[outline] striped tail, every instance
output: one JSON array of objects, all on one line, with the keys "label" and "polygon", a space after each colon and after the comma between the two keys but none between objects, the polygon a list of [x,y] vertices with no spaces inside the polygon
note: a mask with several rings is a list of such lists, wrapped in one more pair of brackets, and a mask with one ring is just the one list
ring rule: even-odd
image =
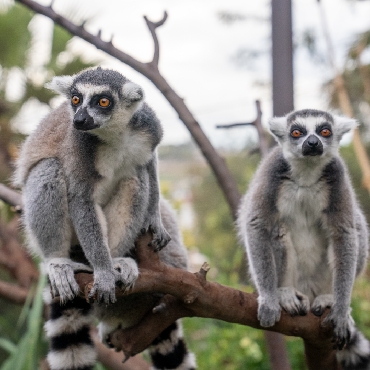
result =
[{"label": "striped tail", "polygon": [[90,326],[93,320],[91,313],[91,305],[81,298],[77,297],[62,305],[58,299],[51,300],[45,299],[46,303],[50,303],[50,317],[44,327],[46,334],[50,341],[50,349],[47,357],[51,370],[92,370],[96,361],[96,354],[94,346],[89,334]]},{"label": "striped tail", "polygon": [[187,347],[184,341],[181,322],[178,320],[162,332],[153,342],[149,349],[150,356],[153,364],[152,370],[196,370],[196,363],[194,354],[188,351]]},{"label": "striped tail", "polygon": [[359,330],[355,327],[353,327],[351,335],[351,340],[343,350],[337,352],[337,359],[340,364],[344,370],[370,370],[370,343]]}]

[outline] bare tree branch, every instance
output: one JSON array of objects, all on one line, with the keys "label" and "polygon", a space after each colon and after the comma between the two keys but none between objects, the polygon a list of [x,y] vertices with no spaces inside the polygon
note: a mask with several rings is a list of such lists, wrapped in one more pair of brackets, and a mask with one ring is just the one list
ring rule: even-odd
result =
[{"label": "bare tree branch", "polygon": [[24,304],[26,301],[29,291],[29,289],[21,287],[21,286],[2,281],[0,281],[0,297],[4,298],[14,303],[19,304]]},{"label": "bare tree branch", "polygon": [[[153,251],[148,245],[153,236],[149,233],[138,239],[136,251],[138,259],[140,274],[134,286],[130,291],[124,292],[117,286],[116,291],[117,296],[139,293],[162,292],[164,296],[155,308],[136,326],[129,329],[116,331],[112,336],[112,342],[118,350],[122,350],[127,358],[133,356],[147,348],[158,335],[173,322],[182,317],[196,317],[212,318],[262,329],[257,318],[257,310],[258,306],[256,294],[250,294],[206,280],[209,264],[204,264],[199,272],[194,274],[168,266],[159,260],[158,254]],[[339,370],[331,341],[332,335],[332,327],[322,327],[321,324],[327,313],[318,318],[311,313],[305,316],[292,317],[283,311],[281,319],[277,324],[267,330],[293,336],[301,337],[304,341],[307,363],[310,370]],[[87,296],[93,284],[93,274],[78,273],[75,277],[84,296]],[[14,192],[13,203],[18,203],[19,193]],[[133,369],[143,369],[135,365]],[[3,187],[0,187],[0,196]]]},{"label": "bare tree branch", "polygon": [[16,207],[18,204],[20,207],[20,212],[22,209],[22,197],[20,193],[2,184],[0,184],[0,199],[4,201],[6,203],[10,205]]},{"label": "bare tree branch", "polygon": [[154,44],[154,54],[153,59],[151,63],[152,67],[158,70],[159,56],[159,44],[158,39],[156,33],[156,29],[164,24],[168,16],[167,12],[165,10],[162,20],[155,22],[150,21],[145,15],[144,18],[153,38]]},{"label": "bare tree branch", "polygon": [[257,115],[256,119],[252,122],[238,123],[227,124],[221,125],[216,125],[216,128],[228,129],[231,128],[245,126],[251,126],[249,125],[256,127],[258,133],[259,139],[259,149],[262,156],[263,157],[267,155],[269,150],[269,145],[268,140],[266,136],[266,133],[262,125],[262,115],[261,104],[259,100],[256,100],[255,103],[256,105]]},{"label": "bare tree branch", "polygon": [[0,265],[9,271],[13,277],[17,280],[21,287],[29,288],[35,280],[36,282],[39,275],[37,269],[30,256],[22,246],[19,239],[18,230],[19,217],[15,216],[13,220],[6,225],[0,219],[0,240],[1,242]]},{"label": "bare tree branch", "polygon": [[[85,30],[83,26],[77,26],[62,16],[58,14],[50,7],[43,6],[32,0],[16,0],[36,12],[45,15],[72,34],[79,37],[131,67],[149,79],[159,90],[165,97],[178,114],[180,119],[186,126],[211,167],[229,205],[233,217],[236,218],[240,197],[236,182],[234,178],[231,174],[224,160],[217,152],[184,102],[184,101],[172,88],[161,74],[157,68],[153,68],[158,57],[159,59],[159,44],[155,47],[155,51],[153,61],[149,63],[143,63],[135,59],[128,54],[116,48],[112,45],[111,41],[107,42]],[[155,28],[164,23],[166,17],[157,23],[147,21],[148,26]],[[152,36],[156,46],[156,37]]]},{"label": "bare tree branch", "polygon": [[4,202],[14,206],[17,211],[21,209],[22,207],[22,199],[20,194],[14,190],[11,189],[2,184],[0,184],[0,200],[4,201]]},{"label": "bare tree branch", "polygon": [[[138,293],[160,292],[165,294],[159,303],[162,308],[150,313],[135,327],[124,330],[117,330],[112,336],[111,341],[118,350],[122,350],[127,358],[141,352],[150,345],[155,338],[167,327],[176,320],[183,317],[195,317],[212,318],[262,329],[257,318],[257,310],[258,306],[256,294],[250,294],[206,280],[206,270],[203,266],[200,272],[194,274],[166,265],[160,261],[158,255],[148,246],[153,236],[148,232],[145,236],[139,238],[136,250],[139,262],[140,274],[133,288],[129,291],[123,292],[117,286],[116,291],[117,296]],[[332,327],[322,327],[321,324],[327,313],[320,318],[310,313],[305,316],[292,317],[283,310],[280,321],[267,330],[287,335],[301,337],[305,342],[306,353],[310,370],[331,370],[336,369],[335,352],[332,348]],[[80,273],[75,275],[81,290],[86,296],[93,283],[93,275]],[[316,351],[317,347],[321,351]]]},{"label": "bare tree branch", "polygon": [[266,133],[262,125],[262,115],[261,104],[259,100],[255,101],[257,113],[257,117],[255,121],[255,126],[257,130],[259,138],[259,145],[262,156],[264,157],[268,154],[269,148],[268,139],[267,141]]}]

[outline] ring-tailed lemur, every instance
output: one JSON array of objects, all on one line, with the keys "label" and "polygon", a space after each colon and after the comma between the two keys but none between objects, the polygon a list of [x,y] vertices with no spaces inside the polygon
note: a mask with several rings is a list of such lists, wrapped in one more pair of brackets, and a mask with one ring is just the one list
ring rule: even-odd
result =
[{"label": "ring-tailed lemur", "polygon": [[338,153],[340,138],[357,124],[354,120],[315,110],[300,110],[279,118],[274,118],[269,122],[270,130],[279,144],[262,163],[258,169],[241,204],[238,221],[239,232],[246,246],[251,276],[259,294],[258,318],[262,327],[269,327],[279,320],[282,308],[292,315],[304,315],[310,310],[320,317],[327,306],[332,308],[325,321],[333,323],[335,344],[341,350],[346,343],[346,348],[338,352],[337,356],[345,370],[370,369],[370,344],[354,326],[350,313],[350,300],[354,279],[365,267],[368,254],[368,230],[365,218],[359,207],[345,165]]},{"label": "ring-tailed lemur", "polygon": [[[80,290],[73,276],[76,271],[91,271],[95,274],[91,296],[97,295],[98,299],[93,308],[94,314],[100,319],[99,332],[104,340],[118,325],[123,328],[134,325],[155,305],[159,295],[151,294],[139,294],[115,299],[115,283],[125,287],[133,285],[138,275],[138,269],[133,250],[135,240],[142,231],[150,229],[154,234],[153,244],[163,261],[175,267],[186,269],[187,259],[173,213],[166,202],[160,200],[157,173],[156,148],[162,137],[162,128],[154,112],[143,100],[143,90],[116,71],[99,68],[85,70],[76,75],[55,77],[47,87],[66,96],[69,100],[45,117],[34,133],[29,136],[22,148],[14,181],[23,188],[24,216],[25,227],[31,249],[41,257],[50,281],[52,294],[60,297],[60,301],[50,297],[51,316],[45,327],[51,346],[48,358],[52,370],[92,369],[95,362],[95,353],[89,334],[89,326],[92,316],[92,307],[77,295]],[[195,358],[187,350],[182,338],[180,323],[174,323],[153,344],[150,351],[155,369],[195,369]]]}]

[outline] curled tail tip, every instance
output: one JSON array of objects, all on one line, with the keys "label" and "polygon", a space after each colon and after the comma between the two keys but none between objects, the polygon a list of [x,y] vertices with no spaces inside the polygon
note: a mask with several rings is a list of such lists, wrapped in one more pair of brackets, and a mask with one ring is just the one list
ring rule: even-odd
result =
[{"label": "curled tail tip", "polygon": [[355,327],[351,339],[347,346],[342,350],[337,352],[337,359],[340,364],[344,370],[370,370],[370,343],[360,331]]},{"label": "curled tail tip", "polygon": [[166,369],[181,370],[196,370],[196,362],[195,355],[188,350],[183,337],[182,327],[181,322],[177,321],[164,330],[153,342],[149,350],[153,365],[152,370],[162,370]]}]

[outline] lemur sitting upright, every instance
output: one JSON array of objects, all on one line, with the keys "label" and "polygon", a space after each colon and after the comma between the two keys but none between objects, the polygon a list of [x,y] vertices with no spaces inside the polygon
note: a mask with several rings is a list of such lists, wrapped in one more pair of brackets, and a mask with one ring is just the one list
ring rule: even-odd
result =
[{"label": "lemur sitting upright", "polygon": [[334,340],[338,350],[347,347],[336,354],[344,370],[370,369],[370,343],[355,327],[350,314],[350,298],[355,277],[365,268],[368,254],[368,229],[365,218],[356,200],[346,167],[338,153],[339,143],[343,135],[357,125],[353,119],[335,116],[323,111],[313,110],[300,110],[279,118],[274,118],[269,122],[270,130],[279,144],[260,165],[242,202],[238,222],[239,232],[246,246],[251,276],[259,294],[258,318],[263,327],[273,326],[280,318],[282,308],[292,315],[305,314],[310,310],[316,315],[321,316],[327,306],[332,308],[325,320],[334,324]]},{"label": "lemur sitting upright", "polygon": [[[48,360],[52,370],[93,369],[96,357],[93,344],[89,336],[89,327],[92,317],[91,306],[76,295],[80,290],[74,278],[75,271],[93,271],[94,283],[90,296],[97,295],[99,301],[94,304],[94,313],[100,320],[99,331],[103,340],[119,326],[123,328],[135,325],[157,302],[158,294],[138,294],[115,299],[115,283],[130,287],[138,276],[138,269],[133,252],[134,243],[141,231],[150,229],[154,234],[153,244],[163,261],[175,267],[187,269],[187,259],[173,213],[166,201],[160,200],[157,171],[156,148],[162,137],[162,128],[153,110],[145,103],[143,90],[116,71],[99,68],[81,71],[78,75],[56,77],[48,84],[49,88],[66,96],[68,100],[44,118],[34,133],[28,137],[21,150],[14,181],[23,188],[24,223],[30,247],[37,255],[41,256],[50,281],[52,294],[60,297],[60,301],[50,298],[51,308],[50,320],[44,325],[51,344]],[[175,323],[154,342],[150,352],[155,369],[195,369],[195,360],[193,354],[188,352],[182,338],[180,323]]]}]

